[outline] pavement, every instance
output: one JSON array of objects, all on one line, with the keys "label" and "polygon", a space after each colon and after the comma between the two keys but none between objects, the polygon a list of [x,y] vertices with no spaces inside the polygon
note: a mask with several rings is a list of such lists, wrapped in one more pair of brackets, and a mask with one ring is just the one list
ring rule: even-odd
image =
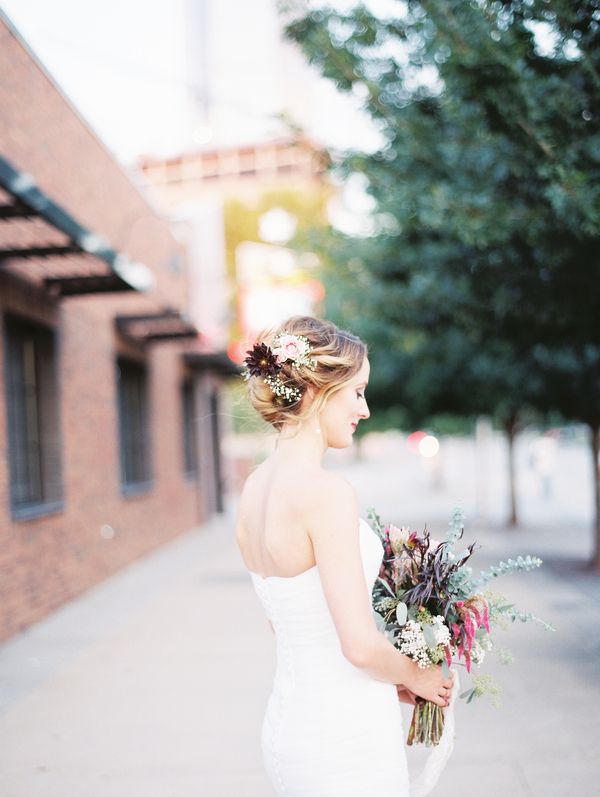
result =
[{"label": "pavement", "polygon": [[[269,797],[274,794],[262,770],[259,730],[274,671],[274,641],[232,538],[235,498],[231,499],[226,513],[144,557],[0,646],[0,797]],[[495,454],[488,465],[485,501],[476,483],[477,459],[466,443],[447,444],[442,474],[407,454],[401,439],[387,436],[364,441],[361,459],[333,451],[328,461],[357,487],[362,515],[373,504],[385,518],[420,528],[427,522],[434,536],[442,536],[452,507],[461,502],[467,511],[466,542],[477,539],[481,546],[476,555],[480,566],[521,553],[540,554],[545,562],[541,570],[496,582],[499,592],[557,627],[553,634],[531,624],[515,624],[500,642],[512,650],[516,661],[508,668],[492,661],[484,670],[495,673],[503,688],[501,708],[493,708],[486,699],[457,706],[456,749],[433,796],[583,797],[597,793],[600,771],[597,740],[600,694],[598,680],[600,576],[585,568],[592,547],[587,499],[587,451],[561,450],[552,493],[528,474],[526,449],[518,453],[525,524],[518,530],[506,530],[501,523],[506,486]]]}]

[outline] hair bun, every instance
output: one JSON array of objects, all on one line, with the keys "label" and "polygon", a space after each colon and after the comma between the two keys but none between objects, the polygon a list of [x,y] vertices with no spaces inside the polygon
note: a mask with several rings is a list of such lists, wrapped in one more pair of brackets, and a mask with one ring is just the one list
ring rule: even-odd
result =
[{"label": "hair bun", "polygon": [[[287,421],[300,422],[314,412],[318,412],[326,402],[327,398],[338,390],[359,371],[369,348],[360,338],[330,322],[311,316],[296,315],[291,317],[276,328],[264,330],[247,353],[244,377],[250,402],[263,419],[279,431]],[[282,352],[280,343],[286,343],[286,336],[290,338],[288,349]],[[308,402],[305,396],[308,387],[313,398]],[[292,355],[283,361],[285,352]],[[293,339],[300,342],[296,346]]]}]

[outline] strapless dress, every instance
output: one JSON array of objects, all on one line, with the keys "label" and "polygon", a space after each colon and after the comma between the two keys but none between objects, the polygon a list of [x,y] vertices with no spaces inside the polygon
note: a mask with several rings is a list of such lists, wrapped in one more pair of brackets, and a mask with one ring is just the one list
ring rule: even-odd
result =
[{"label": "strapless dress", "polygon": [[[277,794],[286,797],[398,797],[409,797],[409,786],[402,715],[394,685],[378,680],[353,665],[344,657],[322,588],[317,565],[293,577],[265,577],[250,572],[255,590],[275,631],[277,662],[276,671],[262,726],[261,743],[265,767]],[[381,542],[368,523],[361,517],[359,535],[361,556],[369,594],[378,575],[383,553]]]}]

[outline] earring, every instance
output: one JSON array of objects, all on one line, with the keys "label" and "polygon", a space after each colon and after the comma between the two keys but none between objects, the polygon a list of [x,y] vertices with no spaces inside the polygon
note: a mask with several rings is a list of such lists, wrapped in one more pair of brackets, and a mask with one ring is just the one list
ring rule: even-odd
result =
[{"label": "earring", "polygon": [[321,431],[320,427],[316,427],[315,430],[316,433],[320,433]]}]

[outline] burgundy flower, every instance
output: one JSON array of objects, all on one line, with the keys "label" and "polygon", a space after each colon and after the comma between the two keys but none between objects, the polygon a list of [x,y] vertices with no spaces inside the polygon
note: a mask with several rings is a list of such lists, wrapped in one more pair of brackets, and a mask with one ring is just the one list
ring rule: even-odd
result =
[{"label": "burgundy flower", "polygon": [[264,342],[253,346],[252,350],[247,350],[247,356],[244,361],[250,375],[255,376],[277,376],[282,367],[272,350]]}]

